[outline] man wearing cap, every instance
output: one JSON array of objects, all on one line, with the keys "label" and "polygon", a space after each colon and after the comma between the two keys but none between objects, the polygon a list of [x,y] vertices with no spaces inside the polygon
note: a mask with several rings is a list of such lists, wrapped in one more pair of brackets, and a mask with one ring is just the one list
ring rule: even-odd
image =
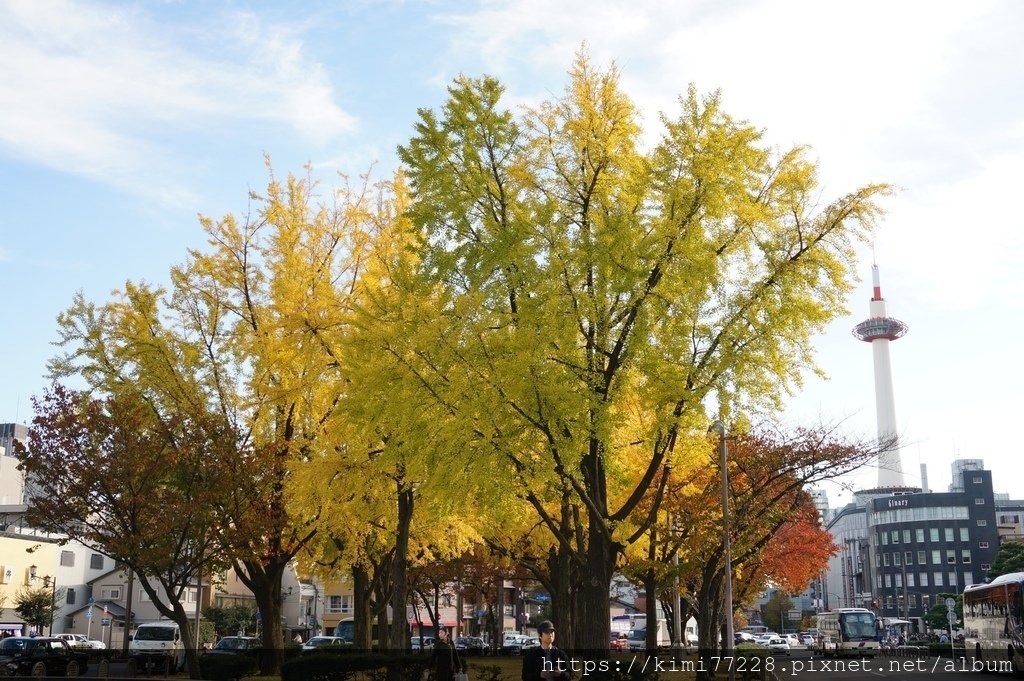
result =
[{"label": "man wearing cap", "polygon": [[564,652],[554,646],[555,630],[552,621],[542,621],[537,628],[541,646],[527,649],[524,653],[521,681],[566,681],[572,677],[569,659]]}]

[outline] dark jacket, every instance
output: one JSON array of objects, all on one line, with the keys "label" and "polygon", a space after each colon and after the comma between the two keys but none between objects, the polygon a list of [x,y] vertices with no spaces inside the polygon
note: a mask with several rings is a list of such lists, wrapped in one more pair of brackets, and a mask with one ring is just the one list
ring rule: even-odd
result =
[{"label": "dark jacket", "polygon": [[433,671],[433,681],[453,681],[456,671],[466,671],[465,663],[460,658],[450,637],[443,641],[439,638],[434,643],[431,661],[431,667]]},{"label": "dark jacket", "polygon": [[[522,681],[546,681],[541,676],[541,672],[547,669],[558,674],[553,677],[547,677],[548,680],[553,679],[566,681],[572,678],[570,663],[567,655],[561,650],[553,646],[546,651],[540,647],[527,648],[523,653]],[[558,673],[559,668],[563,671]]]}]

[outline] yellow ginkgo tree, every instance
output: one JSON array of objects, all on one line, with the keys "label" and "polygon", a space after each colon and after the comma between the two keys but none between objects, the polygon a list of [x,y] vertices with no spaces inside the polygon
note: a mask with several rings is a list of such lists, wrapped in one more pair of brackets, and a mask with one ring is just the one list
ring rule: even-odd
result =
[{"label": "yellow ginkgo tree", "polygon": [[[867,236],[888,186],[869,184],[830,201],[823,199],[815,167],[803,148],[772,150],[758,129],[725,113],[719,94],[701,96],[692,88],[680,98],[677,112],[663,115],[661,137],[648,149],[638,110],[621,88],[617,69],[597,70],[583,53],[573,63],[564,93],[515,115],[502,105],[503,86],[493,77],[456,79],[441,110],[421,110],[413,137],[398,150],[412,191],[408,215],[422,238],[419,268],[430,295],[422,298],[430,323],[410,334],[406,352],[395,353],[407,379],[462,426],[465,461],[487,461],[490,474],[522,501],[564,552],[577,589],[572,614],[566,604],[554,604],[555,617],[576,618],[556,623],[576,647],[606,648],[608,588],[623,551],[655,516],[657,503],[638,516],[642,501],[658,494],[671,470],[689,459],[684,442],[707,431],[709,402],[723,419],[738,406],[771,411],[813,365],[811,338],[840,313],[854,278],[855,244]],[[628,418],[625,403],[643,405],[643,428]]]}]

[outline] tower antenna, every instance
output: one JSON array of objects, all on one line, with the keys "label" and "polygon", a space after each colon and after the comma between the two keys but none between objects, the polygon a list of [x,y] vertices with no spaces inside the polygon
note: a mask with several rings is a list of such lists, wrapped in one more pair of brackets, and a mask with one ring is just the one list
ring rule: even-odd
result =
[{"label": "tower antenna", "polygon": [[872,344],[878,440],[880,451],[878,462],[878,488],[901,488],[905,486],[901,458],[897,443],[895,407],[889,347],[890,342],[902,337],[909,331],[906,323],[887,315],[886,303],[881,290],[878,264],[872,264],[872,297],[870,301],[870,318],[857,324],[852,331],[854,338]]}]

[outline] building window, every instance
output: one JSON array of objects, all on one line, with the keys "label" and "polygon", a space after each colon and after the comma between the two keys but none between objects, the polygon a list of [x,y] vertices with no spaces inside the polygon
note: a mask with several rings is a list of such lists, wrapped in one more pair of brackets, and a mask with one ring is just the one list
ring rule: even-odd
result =
[{"label": "building window", "polygon": [[964,581],[965,585],[971,585],[974,583],[973,576],[973,572],[965,571],[964,574]]},{"label": "building window", "polygon": [[944,530],[944,538],[946,542],[950,542],[954,541],[954,533],[952,527],[945,527]]},{"label": "building window", "polygon": [[928,576],[926,572],[921,572],[923,573],[919,573],[919,585],[923,587],[928,587]]},{"label": "building window", "polygon": [[121,596],[121,587],[101,587],[100,594],[100,599],[114,601],[120,600]]},{"label": "building window", "polygon": [[989,543],[984,541],[980,542],[979,543],[979,549],[988,549],[989,547]]},{"label": "building window", "polygon": [[910,594],[909,597],[909,606],[912,610],[913,609],[917,607],[917,598],[916,594]]},{"label": "building window", "polygon": [[914,573],[907,573],[907,586],[910,587],[914,587],[915,585],[914,580],[915,582]]},{"label": "building window", "polygon": [[891,595],[886,597],[886,609],[892,610],[894,606],[893,603],[893,598]]},{"label": "building window", "polygon": [[926,594],[922,594],[921,601],[922,608],[926,613],[929,609],[930,595]]},{"label": "building window", "polygon": [[981,476],[976,476],[972,478],[972,483],[975,484],[982,484],[983,480]]},{"label": "building window", "polygon": [[971,553],[969,549],[963,549],[961,552],[961,562],[964,564],[971,564]]},{"label": "building window", "polygon": [[959,532],[960,540],[964,542],[969,541],[969,529],[966,527],[960,527]]},{"label": "building window", "polygon": [[904,530],[903,531],[903,543],[907,544],[911,543],[911,530],[907,529],[906,529]]},{"label": "building window", "polygon": [[977,526],[982,527],[988,526],[987,525],[987,520],[982,519],[978,519],[980,520],[977,520]]},{"label": "building window", "polygon": [[66,567],[73,567],[75,563],[75,555],[73,551],[62,550],[60,558],[60,565]]},{"label": "building window", "polygon": [[892,588],[892,575],[888,574],[887,574],[885,576],[884,574],[885,586],[887,588]]},{"label": "building window", "polygon": [[900,566],[901,564],[901,557],[899,552],[895,552],[893,555],[893,565],[896,566]]},{"label": "building window", "polygon": [[329,597],[328,606],[328,612],[335,613],[340,613],[344,614],[351,613],[353,609],[352,595],[333,595]]},{"label": "building window", "polygon": [[75,604],[76,600],[76,592],[74,588],[68,588],[66,591],[66,603],[70,605]]},{"label": "building window", "polygon": [[915,530],[916,542],[921,543],[925,542],[924,530],[923,528],[919,528]]},{"label": "building window", "polygon": [[941,550],[932,550],[932,558],[931,560],[932,564],[941,564]]},{"label": "building window", "polygon": [[985,499],[983,498],[975,498],[974,502],[976,506],[977,505],[984,505],[985,503]]},{"label": "building window", "polygon": [[941,572],[933,572],[933,586],[943,586],[943,578]]},{"label": "building window", "polygon": [[890,565],[890,561],[889,554],[887,554],[889,553],[883,554],[883,566],[888,566]]},{"label": "building window", "polygon": [[884,547],[884,545],[888,545],[888,533],[883,531],[882,533],[881,531],[881,543]]},{"label": "building window", "polygon": [[927,557],[926,551],[921,550],[917,552],[917,562],[920,566],[926,564],[927,560],[926,555]]},{"label": "building window", "polygon": [[950,549],[946,551],[946,560],[947,564],[956,564],[956,559],[955,550]]},{"label": "building window", "polygon": [[99,570],[103,569],[104,563],[103,556],[100,554],[94,554],[96,553],[90,555],[90,568],[95,570]]},{"label": "building window", "polygon": [[990,564],[981,564],[980,569],[984,572],[989,572],[991,568]]},{"label": "building window", "polygon": [[892,530],[891,535],[891,540],[894,545],[899,543],[899,531],[897,530]]},{"label": "building window", "polygon": [[939,542],[939,529],[934,527],[929,529],[929,533],[930,541],[935,542]]},{"label": "building window", "polygon": [[903,583],[902,576],[901,574],[896,574],[895,577],[895,585],[898,589],[903,587]]},{"label": "building window", "polygon": [[139,602],[148,602],[151,600],[148,593],[144,589],[140,589]]},{"label": "building window", "polygon": [[949,580],[947,586],[957,586],[957,575],[955,571],[950,571],[948,574],[948,578]]}]

